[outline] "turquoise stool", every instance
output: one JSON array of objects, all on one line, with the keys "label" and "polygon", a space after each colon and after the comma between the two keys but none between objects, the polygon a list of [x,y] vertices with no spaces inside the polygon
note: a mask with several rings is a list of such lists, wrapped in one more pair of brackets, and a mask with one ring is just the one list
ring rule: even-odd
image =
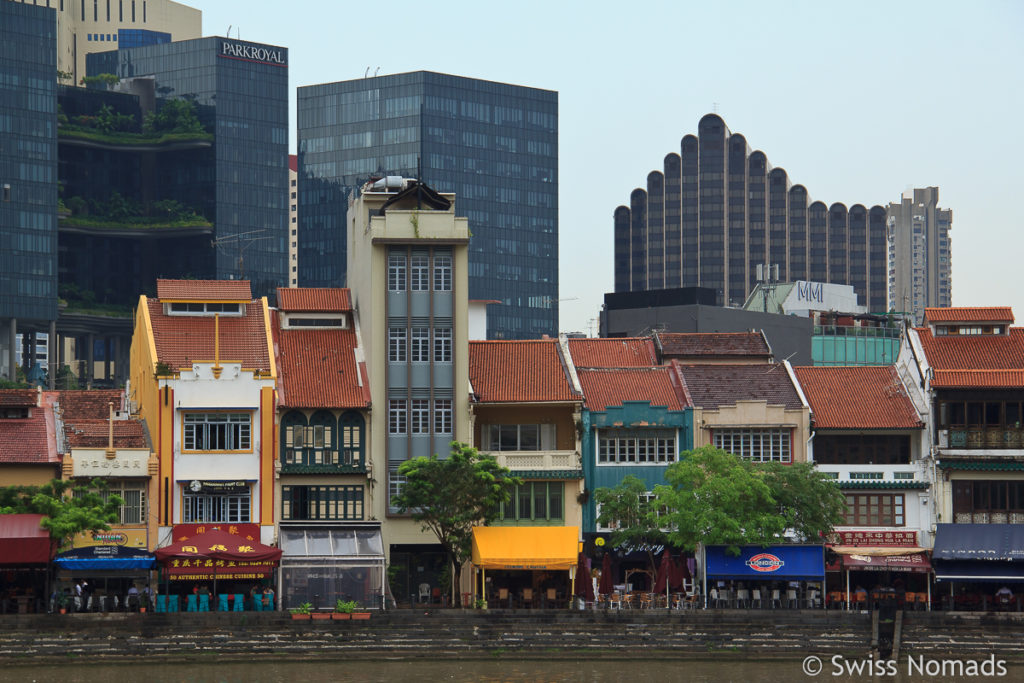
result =
[{"label": "turquoise stool", "polygon": [[258,594],[253,597],[253,610],[259,612],[263,610],[262,603],[262,594]]},{"label": "turquoise stool", "polygon": [[198,596],[199,598],[199,602],[198,611],[203,612],[210,612],[210,598],[209,594],[202,594]]},{"label": "turquoise stool", "polygon": [[273,597],[267,597],[263,598],[269,600],[268,604],[263,605],[263,611],[274,611],[274,602]]},{"label": "turquoise stool", "polygon": [[197,612],[198,610],[197,601],[198,603],[198,596],[195,594],[189,594],[187,597],[187,612]]},{"label": "turquoise stool", "polygon": [[168,611],[175,613],[179,612],[179,595],[171,595],[167,596],[168,600]]},{"label": "turquoise stool", "polygon": [[156,596],[156,602],[155,611],[158,613],[163,613],[167,612],[167,595],[160,595]]},{"label": "turquoise stool", "polygon": [[228,594],[220,594],[218,597],[218,611],[229,611],[228,602]]},{"label": "turquoise stool", "polygon": [[235,594],[234,597],[233,611],[244,611],[244,594]]}]

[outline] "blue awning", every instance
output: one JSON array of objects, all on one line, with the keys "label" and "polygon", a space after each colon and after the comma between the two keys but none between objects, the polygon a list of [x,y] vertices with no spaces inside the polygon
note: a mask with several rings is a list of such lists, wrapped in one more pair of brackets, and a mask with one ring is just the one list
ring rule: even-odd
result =
[{"label": "blue awning", "polygon": [[936,526],[933,560],[1020,561],[1024,561],[1024,525],[1008,524],[961,524],[943,523]]},{"label": "blue awning", "polygon": [[706,550],[707,576],[711,578],[752,580],[757,579],[773,580],[778,579],[805,580],[823,580],[825,572],[823,547],[819,545],[812,546],[802,545],[785,545],[766,548],[758,546],[747,546],[742,548],[739,556],[727,555],[725,546],[708,546]]},{"label": "blue awning", "polygon": [[67,551],[56,556],[53,561],[58,567],[67,570],[86,570],[90,571],[121,570],[146,570],[156,568],[155,557],[147,550],[117,546],[91,546]]},{"label": "blue awning", "polygon": [[936,581],[991,582],[1024,582],[1024,562],[993,561],[977,560],[934,560],[933,565]]}]

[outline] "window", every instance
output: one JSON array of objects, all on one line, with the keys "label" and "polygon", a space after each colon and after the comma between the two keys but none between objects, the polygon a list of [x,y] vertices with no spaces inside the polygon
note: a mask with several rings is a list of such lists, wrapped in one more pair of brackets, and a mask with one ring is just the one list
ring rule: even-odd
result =
[{"label": "window", "polygon": [[430,362],[430,331],[428,327],[414,327],[411,331],[411,358],[412,362]]},{"label": "window", "polygon": [[411,259],[410,276],[410,289],[413,291],[429,291],[429,286],[428,268],[429,260],[426,255],[413,255]]},{"label": "window", "polygon": [[906,435],[861,435],[819,436],[813,441],[814,461],[823,464],[909,464],[911,460],[910,455],[910,437]]},{"label": "window", "polygon": [[486,438],[487,449],[491,451],[535,451],[542,450],[542,430],[551,432],[549,442],[548,449],[552,449],[554,440],[553,435],[554,425],[526,424],[506,424],[504,425],[488,425],[484,427]]},{"label": "window", "polygon": [[501,506],[500,520],[512,522],[539,522],[543,523],[564,520],[564,483],[560,481],[552,482],[528,482],[516,487],[510,500]]},{"label": "window", "polygon": [[452,328],[436,328],[434,331],[434,362],[439,363],[448,363],[452,362]]},{"label": "window", "polygon": [[388,290],[394,292],[406,291],[406,260],[404,255],[399,253],[393,253],[389,255],[388,266]]},{"label": "window", "polygon": [[851,526],[904,526],[904,494],[872,494],[846,494],[847,510],[844,524]]},{"label": "window", "polygon": [[183,451],[251,451],[251,413],[223,413],[188,413],[184,415],[184,436]]},{"label": "window", "polygon": [[[636,520],[632,515],[642,514],[646,514],[657,500],[657,497],[655,493],[648,491],[638,496],[638,505],[635,511],[630,511],[630,518],[623,520],[615,520],[609,521],[604,524],[598,522],[596,528],[600,532],[610,532],[622,527],[624,523],[627,526],[636,524]],[[654,511],[659,519],[669,513],[666,507],[660,507]],[[601,515],[601,504],[597,504],[596,509],[596,515],[595,519],[600,519]],[[667,526],[661,528],[666,531],[670,530]]]},{"label": "window", "polygon": [[364,520],[364,490],[362,486],[343,486],[311,485],[309,486],[282,486],[282,519],[289,520]]},{"label": "window", "polygon": [[405,476],[398,473],[399,465],[393,465],[389,466],[388,479],[389,510],[392,512],[398,512],[398,507],[391,503],[396,497],[400,495],[403,486],[407,480]]},{"label": "window", "polygon": [[[133,525],[145,524],[147,520],[146,499],[146,484],[142,482],[107,480],[108,489],[98,493],[105,502],[113,495],[119,496],[124,502],[119,511],[118,524]],[[81,495],[77,491],[76,496]]]},{"label": "window", "polygon": [[790,463],[791,459],[790,429],[714,429],[714,443],[715,447],[734,454],[746,460],[754,462],[777,462]]},{"label": "window", "polygon": [[598,440],[598,464],[664,464],[675,462],[677,458],[675,434],[675,430],[600,430]]},{"label": "window", "polygon": [[186,493],[183,497],[183,512],[182,519],[183,523],[228,522],[250,522],[250,493],[238,494],[198,494]]},{"label": "window", "polygon": [[434,431],[438,434],[452,434],[452,403],[451,399],[435,399],[434,406]]},{"label": "window", "polygon": [[411,402],[411,434],[428,434],[430,426],[430,401],[426,399],[413,399]]},{"label": "window", "polygon": [[452,256],[445,254],[435,254],[434,261],[434,287],[435,291],[451,291],[452,285]]},{"label": "window", "polygon": [[389,362],[406,362],[406,353],[407,332],[405,328],[393,327],[389,329]]},{"label": "window", "polygon": [[236,315],[240,316],[243,313],[241,304],[235,303],[229,303],[180,302],[169,304],[168,315],[188,315],[201,314],[210,315],[217,314]]},{"label": "window", "polygon": [[389,399],[389,434],[402,435],[406,434],[407,430],[407,403],[405,399]]}]

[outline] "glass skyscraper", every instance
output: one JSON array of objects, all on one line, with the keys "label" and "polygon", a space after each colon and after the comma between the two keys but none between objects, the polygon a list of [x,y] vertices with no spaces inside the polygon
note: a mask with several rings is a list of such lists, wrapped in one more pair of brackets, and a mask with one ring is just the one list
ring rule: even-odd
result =
[{"label": "glass skyscraper", "polygon": [[415,72],[298,88],[299,286],[343,286],[346,278],[346,217],[348,196],[373,175],[416,176],[438,191],[456,193],[456,213],[468,218],[472,233],[469,256],[469,298],[499,301],[488,309],[488,338],[533,338],[558,332],[558,93],[550,91],[429,72]]},{"label": "glass skyscraper", "polygon": [[718,305],[742,305],[758,281],[758,265],[777,265],[779,282],[802,280],[853,285],[861,303],[873,312],[886,311],[886,210],[882,207],[812,201],[804,185],[793,185],[784,168],[773,168],[762,151],[752,151],[743,135],[731,133],[720,116],[708,114],[699,121],[697,135],[684,135],[679,152],[666,155],[663,170],[649,173],[646,188],[632,191],[629,206],[620,206],[614,211],[615,292],[622,292],[698,286],[715,290]]},{"label": "glass skyscraper", "polygon": [[[54,10],[44,7],[11,2],[0,2],[0,329],[11,319],[39,322],[56,320],[57,315],[57,211],[56,28]],[[6,346],[9,340],[4,336],[0,347]]]}]

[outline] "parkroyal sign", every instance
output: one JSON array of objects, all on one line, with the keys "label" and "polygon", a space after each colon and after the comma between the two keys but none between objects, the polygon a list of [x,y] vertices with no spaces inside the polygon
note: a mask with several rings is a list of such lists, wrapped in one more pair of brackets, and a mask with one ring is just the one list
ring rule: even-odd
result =
[{"label": "parkroyal sign", "polygon": [[237,59],[279,66],[287,66],[284,49],[273,49],[256,45],[244,44],[232,41],[224,40],[222,46],[221,57]]}]

